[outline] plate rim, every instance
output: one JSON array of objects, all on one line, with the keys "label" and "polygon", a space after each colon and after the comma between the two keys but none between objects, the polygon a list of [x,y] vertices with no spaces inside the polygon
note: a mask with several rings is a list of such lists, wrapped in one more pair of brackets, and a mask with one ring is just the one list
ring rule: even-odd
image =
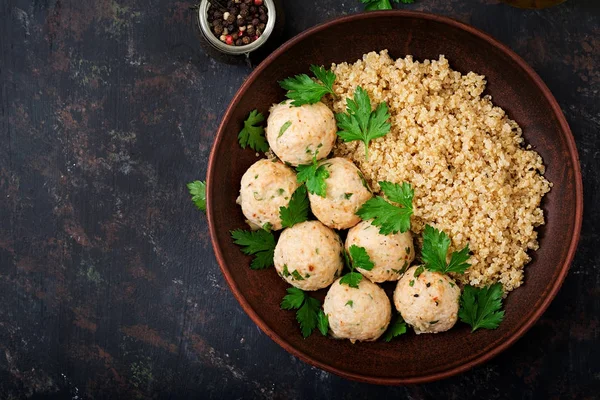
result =
[{"label": "plate rim", "polygon": [[[550,90],[533,68],[511,49],[484,31],[449,17],[418,11],[394,10],[384,10],[359,13],[335,18],[305,30],[284,43],[255,68],[240,87],[230,102],[222,118],[209,156],[206,183],[207,219],[214,253],[220,268],[234,296],[244,311],[263,332],[286,351],[308,364],[348,379],[360,382],[382,385],[398,385],[426,383],[448,378],[466,371],[490,360],[510,347],[533,326],[547,309],[559,291],[573,262],[580,238],[583,215],[583,185],[579,157],[574,137],[562,110]],[[498,49],[516,63],[534,82],[549,103],[560,124],[566,140],[568,151],[574,166],[575,192],[576,199],[574,233],[570,242],[565,263],[562,265],[558,276],[539,308],[514,332],[505,340],[488,352],[465,363],[436,373],[410,377],[387,378],[353,373],[328,365],[297,349],[284,338],[273,331],[258,315],[246,300],[225,265],[223,254],[215,239],[217,226],[212,209],[213,188],[219,186],[212,184],[217,155],[216,150],[224,137],[223,132],[243,94],[268,65],[295,44],[312,35],[333,26],[369,18],[377,18],[383,16],[407,17],[427,20],[446,24],[476,36]]]}]

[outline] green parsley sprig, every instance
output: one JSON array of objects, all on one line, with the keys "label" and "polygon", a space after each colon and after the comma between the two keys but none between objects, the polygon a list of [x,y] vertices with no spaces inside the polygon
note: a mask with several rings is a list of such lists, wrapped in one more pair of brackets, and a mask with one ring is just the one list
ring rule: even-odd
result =
[{"label": "green parsley sprig", "polygon": [[390,117],[387,104],[382,101],[373,112],[371,109],[371,101],[368,94],[362,87],[358,86],[354,94],[354,99],[347,98],[346,101],[347,108],[345,113],[340,113],[336,114],[337,125],[340,130],[337,133],[344,142],[359,140],[363,142],[365,146],[365,156],[368,161],[368,149],[370,141],[384,136],[390,131],[391,125],[388,121]]},{"label": "green parsley sprig", "polygon": [[410,218],[413,213],[412,201],[414,196],[414,191],[409,183],[404,183],[401,185],[385,181],[381,181],[379,184],[384,195],[392,202],[399,204],[400,206],[393,205],[382,197],[378,196],[370,199],[361,206],[356,214],[364,220],[372,219],[371,224],[380,228],[379,232],[384,235],[395,234],[399,232],[404,233],[410,229]]},{"label": "green parsley sprig", "polygon": [[309,296],[300,289],[293,287],[287,289],[287,294],[281,302],[280,307],[285,310],[297,310],[296,314],[296,318],[300,326],[303,337],[306,338],[311,335],[315,328],[319,330],[323,336],[327,335],[329,327],[328,318],[321,308],[321,304],[319,300]]},{"label": "green parsley sprig", "polygon": [[440,272],[445,274],[451,272],[463,274],[471,265],[467,262],[469,258],[469,244],[459,251],[452,252],[450,262],[447,262],[447,256],[449,247],[451,243],[450,238],[442,231],[436,229],[429,225],[426,225],[423,234],[422,258],[425,268],[434,272]]},{"label": "green parsley sprig", "polygon": [[200,210],[206,212],[206,185],[205,181],[196,180],[187,184],[187,187],[191,196],[192,201],[196,206]]},{"label": "green parsley sprig", "polygon": [[283,227],[288,228],[293,226],[298,223],[304,222],[308,220],[308,216],[309,202],[305,185],[301,185],[296,189],[292,195],[287,207],[280,207],[280,217]]},{"label": "green parsley sprig", "polygon": [[[369,11],[374,10],[387,10],[393,8],[389,0],[359,0],[365,5],[365,10]],[[407,4],[414,3],[414,0],[392,0],[396,3],[401,3]]]},{"label": "green parsley sprig", "polygon": [[349,249],[350,256],[344,251],[346,266],[351,270],[343,276],[340,281],[340,284],[346,284],[353,288],[358,288],[360,283],[363,279],[363,275],[355,271],[355,268],[360,268],[367,271],[371,271],[373,269],[374,265],[369,256],[365,248],[353,245]]},{"label": "green parsley sprig", "polygon": [[264,128],[260,125],[266,118],[256,110],[251,111],[248,117],[244,122],[244,128],[238,133],[238,139],[240,146],[244,149],[248,146],[258,152],[267,152],[269,148],[267,141],[264,135]]},{"label": "green parsley sprig", "polygon": [[240,245],[244,254],[255,256],[251,263],[251,269],[256,270],[264,269],[274,265],[273,261],[275,245],[276,245],[274,235],[270,232],[263,229],[255,231],[247,231],[240,229],[238,229],[230,232],[235,244]]},{"label": "green parsley sprig", "polygon": [[394,321],[390,324],[388,328],[382,337],[385,342],[390,342],[394,338],[402,335],[407,332],[407,326],[404,320],[400,314],[398,314]]},{"label": "green parsley sprig", "polygon": [[497,283],[490,286],[482,288],[478,288],[468,285],[464,287],[460,300],[460,307],[458,315],[461,320],[472,327],[472,333],[479,329],[496,329],[503,320],[506,313],[502,310],[502,302],[503,291],[501,283]]},{"label": "green parsley sprig", "polygon": [[317,149],[313,158],[313,163],[306,165],[300,165],[296,168],[297,172],[297,179],[298,183],[305,183],[309,193],[317,195],[321,197],[326,197],[326,180],[330,175],[326,167],[330,164],[324,163],[319,165],[316,158]]},{"label": "green parsley sprig", "polygon": [[333,84],[337,76],[331,71],[327,70],[321,66],[311,65],[310,70],[321,83],[315,81],[306,74],[301,74],[284,80],[279,83],[282,88],[288,91],[285,96],[292,100],[292,106],[300,106],[306,104],[314,104],[320,101],[325,94],[331,94],[335,96],[333,89]]}]

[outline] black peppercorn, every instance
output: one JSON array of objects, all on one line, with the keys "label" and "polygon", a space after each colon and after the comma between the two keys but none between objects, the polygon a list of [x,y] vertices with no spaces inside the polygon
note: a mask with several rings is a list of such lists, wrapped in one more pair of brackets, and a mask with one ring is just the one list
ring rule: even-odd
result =
[{"label": "black peppercorn", "polygon": [[240,15],[244,18],[247,18],[249,14],[248,10],[247,9],[243,9],[240,11]]},{"label": "black peppercorn", "polygon": [[261,16],[260,14],[259,20],[264,23],[268,22],[267,21],[267,15],[263,14]]},{"label": "black peppercorn", "polygon": [[266,14],[267,12],[267,10],[265,6],[260,6],[259,9],[259,14]]},{"label": "black peppercorn", "polygon": [[254,36],[256,32],[255,28],[253,27],[255,26],[250,25],[247,29],[246,31],[249,36]]},{"label": "black peppercorn", "polygon": [[258,30],[262,31],[260,32],[264,31],[264,30],[266,26],[264,23],[260,23],[258,26]]},{"label": "black peppercorn", "polygon": [[223,13],[220,11],[216,10],[213,15],[215,19],[219,19],[223,17]]},{"label": "black peppercorn", "polygon": [[218,36],[220,36],[223,32],[224,29],[222,25],[218,25],[213,28],[213,32]]},{"label": "black peppercorn", "polygon": [[237,40],[239,36],[238,33],[233,33],[232,36],[233,39],[236,40]]},{"label": "black peppercorn", "polygon": [[257,12],[257,7],[253,6],[250,6],[249,9],[250,13],[253,14]]},{"label": "black peppercorn", "polygon": [[236,40],[235,45],[238,46],[244,45],[243,44],[242,38],[241,40],[240,38]]},{"label": "black peppercorn", "polygon": [[244,45],[245,45],[250,43],[250,38],[246,36],[242,38],[242,41]]},{"label": "black peppercorn", "polygon": [[257,26],[259,25],[260,21],[258,18],[256,18],[252,20],[252,25]]},{"label": "black peppercorn", "polygon": [[234,2],[235,1],[231,0],[227,2],[227,7],[229,8],[233,7],[234,3]]},{"label": "black peppercorn", "polygon": [[227,28],[229,32],[231,32],[235,31],[235,29],[234,25],[228,25]]},{"label": "black peppercorn", "polygon": [[233,24],[235,21],[236,17],[232,14],[230,14],[227,19],[228,20],[226,20],[228,24]]}]

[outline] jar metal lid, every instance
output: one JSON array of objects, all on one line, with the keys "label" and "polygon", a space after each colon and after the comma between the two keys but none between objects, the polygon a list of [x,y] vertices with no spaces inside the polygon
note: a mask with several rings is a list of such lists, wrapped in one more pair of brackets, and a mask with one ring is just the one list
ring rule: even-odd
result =
[{"label": "jar metal lid", "polygon": [[232,55],[240,55],[247,54],[259,48],[266,42],[273,31],[276,19],[276,8],[273,0],[264,0],[263,4],[265,5],[268,11],[268,18],[265,29],[260,37],[255,41],[247,45],[239,46],[227,45],[217,38],[212,32],[208,22],[208,9],[211,3],[207,0],[202,0],[198,8],[198,21],[200,29],[204,36],[212,47],[224,53]]}]

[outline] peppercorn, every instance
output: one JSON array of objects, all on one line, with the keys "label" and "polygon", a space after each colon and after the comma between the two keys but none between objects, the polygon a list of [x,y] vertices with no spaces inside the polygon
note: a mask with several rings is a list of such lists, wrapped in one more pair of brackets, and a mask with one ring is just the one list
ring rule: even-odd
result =
[{"label": "peppercorn", "polygon": [[259,25],[260,21],[258,18],[254,18],[252,21],[252,25],[257,26]]},{"label": "peppercorn", "polygon": [[233,14],[230,14],[227,18],[226,20],[228,24],[233,24],[235,22],[236,18]]},{"label": "peppercorn", "polygon": [[239,36],[238,33],[235,33],[231,35],[234,40],[237,40]]},{"label": "peppercorn", "polygon": [[243,45],[243,40],[241,39],[237,39],[235,43],[236,46],[239,46]]},{"label": "peppercorn", "polygon": [[234,2],[235,1],[231,0],[227,2],[227,7],[229,8],[233,7],[234,3]]},{"label": "peppercorn", "polygon": [[217,10],[215,11],[214,12],[213,16],[215,19],[219,19],[222,18],[223,14],[223,13]]},{"label": "peppercorn", "polygon": [[256,32],[255,27],[251,25],[248,26],[246,31],[249,36],[254,36]]},{"label": "peppercorn", "polygon": [[267,12],[267,10],[265,6],[260,6],[259,9],[259,14],[266,14]]},{"label": "peppercorn", "polygon": [[257,7],[253,6],[250,6],[249,9],[250,13],[253,14],[257,12]]},{"label": "peppercorn", "polygon": [[261,16],[260,14],[259,20],[264,23],[268,22],[267,21],[267,16],[266,14],[262,14]]},{"label": "peppercorn", "polygon": [[242,9],[240,12],[241,17],[243,18],[247,18],[249,14],[248,9],[247,11],[247,7],[246,9]]},{"label": "peppercorn", "polygon": [[221,35],[222,34],[224,29],[222,25],[217,25],[213,28],[213,32],[217,35]]},{"label": "peppercorn", "polygon": [[242,38],[242,41],[244,45],[246,45],[250,43],[250,38],[246,36]]},{"label": "peppercorn", "polygon": [[236,30],[234,26],[235,25],[228,25],[227,28],[229,32],[232,32]]},{"label": "peppercorn", "polygon": [[266,26],[264,23],[260,23],[258,26],[258,30],[262,31],[260,32],[264,31],[264,30]]}]

